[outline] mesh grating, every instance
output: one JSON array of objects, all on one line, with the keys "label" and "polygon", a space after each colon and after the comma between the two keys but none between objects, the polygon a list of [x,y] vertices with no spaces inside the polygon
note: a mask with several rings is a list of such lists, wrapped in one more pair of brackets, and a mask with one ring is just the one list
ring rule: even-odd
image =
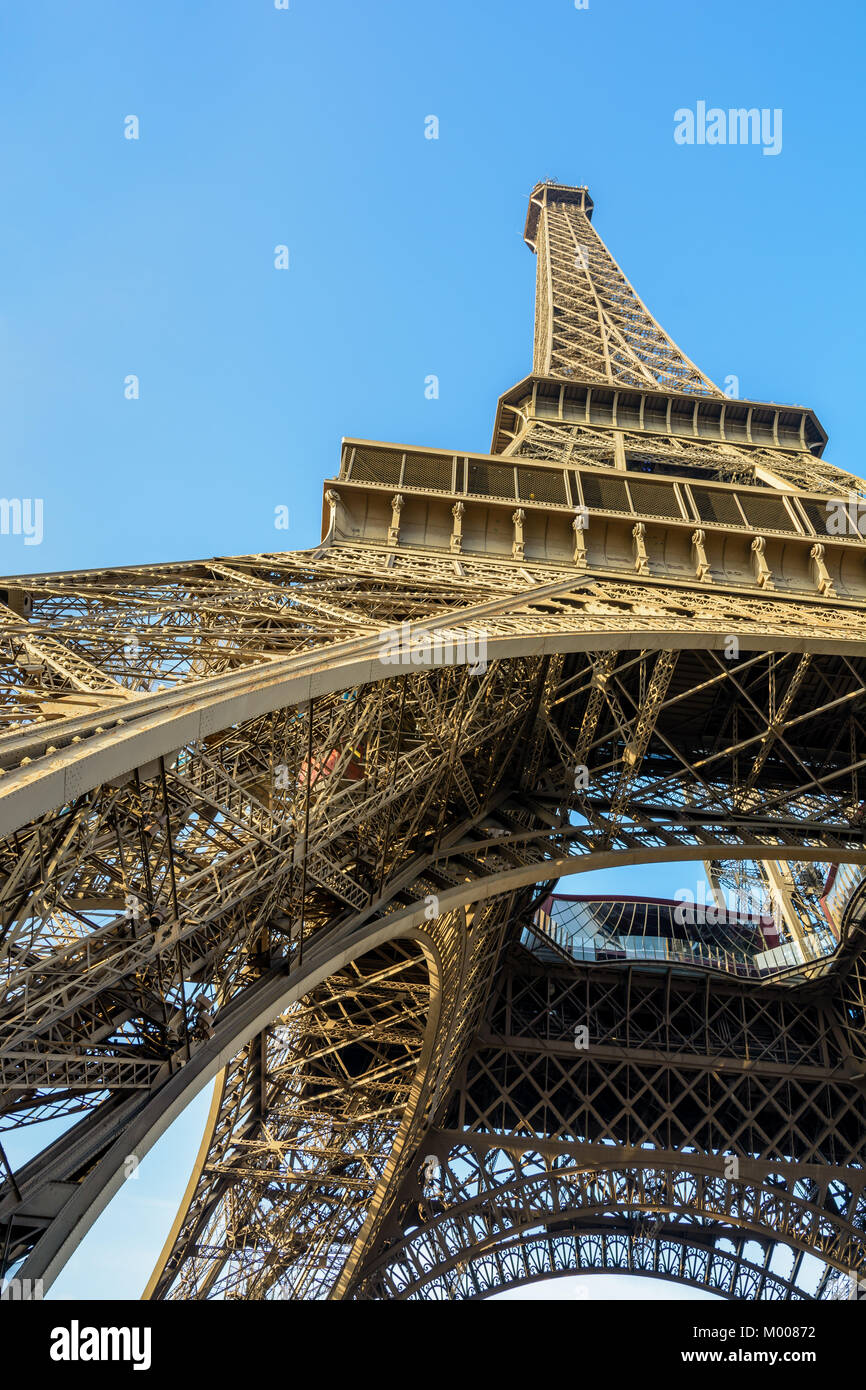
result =
[{"label": "mesh grating", "polygon": [[744,521],[734,494],[692,486],[692,492],[700,518],[706,522],[743,527]]},{"label": "mesh grating", "polygon": [[449,456],[431,456],[419,454],[406,454],[403,484],[408,487],[417,487],[448,491],[452,489],[453,458]]},{"label": "mesh grating", "polygon": [[682,515],[673,485],[656,483],[650,483],[629,478],[628,485],[635,511],[643,515],[682,519]]},{"label": "mesh grating", "polygon": [[389,451],[357,448],[351,470],[352,480],[395,484],[399,482],[402,458],[402,454]]},{"label": "mesh grating", "polygon": [[586,473],[580,474],[585,502],[588,507],[593,509],[628,513],[631,510],[624,480],[612,477],[608,478]]},{"label": "mesh grating", "polygon": [[757,530],[770,530],[792,532],[796,530],[782,499],[771,495],[761,496],[740,494],[739,499],[749,524]]},{"label": "mesh grating", "polygon": [[469,462],[468,492],[477,494],[511,499],[515,499],[513,466],[507,466]]},{"label": "mesh grating", "polygon": [[815,500],[801,499],[801,503],[814,530],[819,536],[830,535],[858,535],[857,518],[852,514],[857,510],[849,506],[840,498],[828,498],[826,503]]},{"label": "mesh grating", "polygon": [[536,501],[563,504],[567,503],[564,478],[561,471],[518,467],[518,487],[520,499],[526,501]]}]

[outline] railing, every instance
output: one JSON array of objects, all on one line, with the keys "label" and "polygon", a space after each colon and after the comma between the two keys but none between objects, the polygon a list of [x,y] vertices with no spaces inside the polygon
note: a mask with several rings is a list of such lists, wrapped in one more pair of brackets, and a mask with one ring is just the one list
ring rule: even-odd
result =
[{"label": "railing", "polygon": [[825,887],[825,891],[820,901],[826,917],[838,940],[845,909],[866,876],[866,870],[863,865],[847,864],[832,867]]},{"label": "railing", "polygon": [[755,957],[715,948],[702,943],[673,942],[624,937],[600,947],[596,943],[569,933],[546,913],[539,911],[534,918],[534,931],[526,930],[523,941],[532,948],[531,937],[547,936],[559,949],[576,961],[602,963],[625,962],[632,960],[678,964],[713,970],[739,977],[765,978],[826,957],[829,953],[817,933],[811,933],[803,938],[803,951],[791,941]]}]

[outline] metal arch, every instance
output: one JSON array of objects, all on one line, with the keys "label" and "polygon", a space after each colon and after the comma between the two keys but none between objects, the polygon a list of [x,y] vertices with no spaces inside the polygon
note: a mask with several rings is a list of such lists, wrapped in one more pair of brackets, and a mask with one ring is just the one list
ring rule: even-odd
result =
[{"label": "metal arch", "polygon": [[[462,912],[444,913],[427,927],[426,938],[436,942],[442,982],[438,992],[439,1018],[427,1021],[424,1046],[386,1152],[369,1201],[361,1213],[347,1213],[348,1199],[337,1176],[328,1180],[330,1207],[323,1232],[318,1234],[319,1257],[333,1260],[333,1283],[351,1278],[369,1239],[380,1223],[385,1201],[403,1178],[406,1155],[411,1152],[440,1088],[448,1079],[476,1014],[470,1000],[480,995],[500,942],[510,900],[507,896],[474,916],[468,931]],[[179,1218],[174,1239],[167,1244],[149,1285],[150,1297],[206,1297],[228,1255],[215,1248],[207,1230],[215,1224],[222,1231],[227,1217],[214,1203],[213,1178],[214,1144],[202,1166],[198,1189]],[[327,1296],[332,1292],[331,1275],[323,1292],[316,1291],[322,1280],[314,1276],[311,1286],[307,1268],[297,1268],[292,1248],[272,1235],[271,1225],[282,1226],[282,1207],[271,1206],[268,1213],[255,1218],[263,1246],[267,1246],[265,1268],[241,1272],[264,1291],[288,1282],[298,1296]],[[294,1084],[298,1069],[286,1078],[277,1078],[267,1104],[267,1114],[278,1117],[284,1107],[285,1087]],[[238,1129],[223,1138],[220,1170],[229,1184],[235,1180],[231,1154],[238,1144]],[[245,1229],[253,1214],[245,1208],[241,1223]],[[407,931],[394,922],[392,932],[405,937]],[[341,1241],[334,1241],[334,1223],[340,1228]],[[233,1195],[223,1187],[216,1201]],[[331,1258],[327,1255],[328,1244],[339,1247]],[[236,1226],[236,1213],[229,1211],[227,1219]],[[293,1145],[291,1129],[286,1136],[289,1149]]]},{"label": "metal arch", "polygon": [[[200,695],[186,686],[159,698],[145,697],[133,707],[125,704],[121,724],[103,729],[112,722],[100,713],[76,722],[72,742],[60,752],[47,752],[49,733],[16,741],[13,755],[25,758],[24,767],[8,772],[0,784],[0,835],[8,835],[70,799],[192,743],[207,739],[238,724],[276,711],[301,707],[312,699],[374,683],[393,681],[406,674],[404,667],[389,668],[366,654],[329,661],[327,648],[318,654],[314,673],[283,674],[277,661],[257,671],[218,679]],[[717,618],[702,631],[680,631],[643,626],[630,638],[597,624],[577,633],[565,621],[559,629],[541,636],[530,626],[522,633],[497,634],[492,622],[487,641],[491,661],[598,651],[722,651],[733,635],[744,652],[838,653],[866,657],[866,621],[859,632],[830,639],[816,632],[809,636],[785,632],[786,623],[758,634],[733,615],[723,626]],[[412,671],[439,670],[449,662],[425,653],[420,645],[412,654]],[[465,620],[463,610],[443,614],[442,627]],[[543,604],[550,594],[528,592],[523,604]],[[412,642],[432,629],[430,622],[420,624],[409,634]],[[567,593],[575,586],[573,577],[556,586]],[[61,726],[51,728],[50,739],[60,739],[63,731]]]},{"label": "metal arch", "polygon": [[[618,1273],[662,1280],[709,1291],[729,1300],[772,1297],[785,1300],[810,1298],[790,1281],[769,1273],[766,1268],[731,1253],[688,1243],[688,1239],[671,1234],[663,1238],[632,1237],[625,1231],[593,1231],[584,1236],[575,1231],[574,1235],[559,1235],[555,1239],[544,1235],[520,1236],[508,1252],[505,1242],[476,1257],[455,1272],[434,1275],[415,1297],[433,1298],[438,1285],[438,1298],[465,1298],[469,1301],[482,1300],[501,1292],[552,1279]],[[512,1254],[512,1268],[522,1260],[528,1272],[525,1277],[504,1274],[502,1257],[506,1252]],[[474,1291],[462,1293],[467,1284]]]},{"label": "metal arch", "polygon": [[[256,1036],[221,1075],[220,1095],[215,1097],[194,1170],[172,1228],[143,1295],[145,1299],[179,1296],[172,1290],[185,1259],[199,1264],[182,1297],[212,1297],[234,1255],[238,1230],[248,1232],[262,1184],[269,1193],[283,1184],[283,1203],[292,1213],[295,1230],[301,1218],[310,1183],[331,1195],[341,1180],[329,1177],[328,1166],[347,1159],[345,1132],[331,1157],[310,1167],[258,1166],[262,1155],[261,1131],[266,1135],[266,1151],[288,1162],[294,1154],[290,1131],[280,1131],[278,1114],[285,1089],[265,1059],[268,1055],[269,1032]],[[355,1030],[371,1048],[375,1041],[391,1043],[396,1033],[406,1049],[400,1066],[385,1068],[395,1121],[386,1123],[375,1146],[367,1127],[356,1121],[348,1127],[349,1139],[360,1133],[366,1141],[361,1176],[348,1179],[353,1206],[349,1216],[357,1233],[370,1220],[388,1187],[393,1158],[410,1138],[425,1080],[433,1065],[443,1001],[443,954],[425,938],[415,935],[403,939],[422,946],[431,984],[419,993],[429,996],[429,1009],[414,990],[418,1028],[413,1029],[410,1008],[401,1006],[401,995],[391,996],[399,1015],[376,1036],[369,1028]],[[236,1078],[251,1050],[261,1051],[264,1078],[254,1077],[252,1114],[236,1126],[230,1141],[218,1132],[226,1092],[234,1082],[235,1098],[240,1099]],[[282,1272],[272,1250],[254,1272],[263,1288],[272,1287]],[[339,972],[330,974],[327,982],[342,1004],[351,999],[351,982],[347,989]],[[208,1231],[226,1220],[223,1249],[217,1255]],[[374,1066],[354,1077],[354,1083],[366,1087]],[[331,1033],[326,1051],[339,1056],[340,1044]],[[390,967],[383,972],[392,987],[400,972]],[[366,952],[352,963],[362,968],[375,953]],[[292,1011],[283,1012],[281,1026],[291,1027]],[[309,1011],[314,992],[305,994],[302,1006]],[[248,1089],[242,1076],[240,1090]],[[309,1139],[303,1153],[310,1155]],[[413,967],[414,956],[404,963]],[[215,1154],[221,1155],[217,1171]]]},{"label": "metal arch", "polygon": [[[231,1077],[210,1134],[234,1147],[237,1202],[201,1258],[179,1225],[171,1257],[178,1287],[195,1290],[199,1261],[215,1268],[251,1239],[261,1264],[232,1271],[222,1293],[258,1297],[290,1266],[294,1296],[345,1297],[391,1227],[425,1126],[454,1100],[460,1070],[477,1045],[485,1001],[527,916],[533,885],[597,865],[719,858],[864,863],[861,778],[866,767],[866,633],[862,535],[836,535],[824,525],[835,492],[861,485],[819,458],[826,438],[811,411],[726,400],[661,331],[590,228],[586,265],[568,264],[591,205],[586,192],[546,185],[529,209],[539,224],[538,364],[560,375],[530,378],[501,399],[493,457],[346,441],[336,487],[326,485],[324,541],[313,551],[15,578],[0,593],[0,834],[0,1107],[15,1123],[88,1111],[89,1118],[0,1189],[5,1212],[34,1196],[28,1240],[48,1221],[27,1272],[56,1269],[117,1181],[118,1154],[152,1138],[204,1077],[227,1065]],[[306,1061],[346,1054],[391,1028],[379,1072],[392,1065],[400,1112],[381,1153],[336,1151],[334,1108],[311,1123],[307,1111],[276,1133],[281,1104],[306,1085]],[[363,948],[423,936],[441,947],[440,1015],[418,1044],[415,980],[401,980],[414,1022],[400,1031],[384,1005],[373,1021],[381,978],[356,978],[347,1018],[327,991]],[[836,1008],[845,1085],[866,1055],[862,915],[850,912],[841,949],[778,977],[794,1007]],[[310,1132],[332,1200],[314,1252],[297,1253],[291,1201],[257,1197],[289,1152],[300,1165]],[[299,1054],[282,1054],[272,1086],[266,1030],[314,963],[319,972]],[[730,986],[759,1039],[774,987]],[[693,1009],[694,979],[666,971],[665,1020]],[[198,1165],[203,1209],[225,1188],[226,1169],[212,1153]],[[451,646],[482,627],[490,659],[476,671]],[[681,1063],[645,1046],[644,1061],[674,1083]],[[817,1128],[850,1145],[853,1108]],[[573,790],[574,762],[591,764],[592,787]],[[382,637],[397,632],[404,657],[383,659]],[[323,1026],[336,1024],[339,1046],[320,1042]],[[640,995],[642,976],[627,970],[628,990]],[[758,1147],[779,1143],[771,1124]]]},{"label": "metal arch", "polygon": [[[131,1153],[141,1159],[200,1089],[252,1038],[259,1035],[316,984],[332,975],[337,969],[387,941],[421,933],[427,920],[423,903],[417,903],[402,912],[362,927],[358,936],[348,931],[346,945],[323,941],[317,953],[313,947],[295,979],[285,973],[288,962],[281,962],[227,1011],[225,1019],[218,1018],[213,1037],[194,1048],[189,1065],[166,1081],[138,1114],[129,1106],[115,1117],[109,1135],[111,1146],[77,1189],[67,1194],[67,1202],[21,1269],[22,1276],[53,1282],[82,1238],[124,1181],[124,1161]],[[664,858],[701,860],[707,853],[706,846],[635,850],[619,855],[614,851],[544,862],[544,871],[555,877],[623,863],[652,863]],[[452,889],[440,896],[441,913],[496,898],[537,881],[539,865],[501,871],[489,878]],[[25,1200],[32,1198],[43,1184],[69,1182],[61,1167],[45,1175],[26,1169],[21,1183]],[[724,850],[728,858],[773,854],[773,849],[758,842]],[[866,851],[844,851],[845,860],[866,863]],[[16,1204],[7,1196],[0,1206],[0,1216],[13,1214]],[[810,858],[825,858],[835,852],[824,849],[807,852]],[[62,1145],[67,1164],[74,1163],[76,1154]],[[196,1166],[199,1172],[203,1159],[200,1151]],[[790,854],[789,849],[780,847],[777,854]]]},{"label": "metal arch", "polygon": [[[707,1225],[714,1227],[716,1240],[736,1238],[737,1232],[771,1246],[780,1243],[796,1251],[815,1256],[838,1271],[866,1268],[864,1233],[818,1206],[798,1201],[772,1185],[727,1180],[692,1169],[685,1154],[678,1164],[670,1157],[648,1153],[641,1158],[641,1171],[621,1169],[613,1160],[607,1167],[560,1166],[541,1175],[526,1174],[461,1201],[458,1182],[440,1203],[448,1208],[388,1247],[354,1291],[356,1298],[422,1297],[426,1284],[479,1260],[503,1243],[506,1247],[542,1226],[572,1235],[608,1229],[605,1218],[612,1214],[631,1227],[632,1240],[642,1237],[634,1222],[642,1216],[670,1221],[674,1236],[694,1244]],[[686,1199],[676,1200],[672,1188],[691,1186]],[[669,1189],[659,1196],[646,1189],[657,1184]],[[553,1239],[549,1229],[540,1238]]]},{"label": "metal arch", "polygon": [[[181,1112],[208,1082],[219,1076],[228,1061],[312,989],[343,966],[363,957],[380,945],[404,936],[418,941],[429,964],[435,960],[430,941],[404,923],[402,931],[391,923],[367,928],[356,941],[336,953],[311,951],[305,964],[290,977],[282,962],[239,1000],[217,1023],[212,1037],[195,1048],[187,1068],[175,1073],[137,1113],[122,1117],[125,1122],[118,1137],[110,1133],[94,1166],[86,1175],[21,1268],[22,1278],[42,1279],[49,1288],[87,1231],[125,1181],[124,1161],[130,1154],[141,1160]],[[428,1054],[434,1035],[441,992],[435,985],[431,990],[431,1009],[424,1052]],[[25,1203],[38,1193],[38,1173],[25,1171],[20,1186]],[[14,1204],[7,1198],[0,1208],[0,1215],[14,1213]],[[202,1160],[201,1146],[195,1163],[198,1171]],[[182,1220],[182,1207],[175,1221]],[[437,978],[438,967],[430,973]]]},{"label": "metal arch", "polygon": [[[379,1247],[352,1293],[358,1298],[424,1296],[425,1283],[445,1278],[454,1296],[475,1296],[459,1272],[500,1242],[545,1225],[587,1222],[591,1209],[602,1224],[640,1210],[677,1219],[669,1231],[707,1240],[706,1223],[717,1223],[719,1236],[736,1240],[737,1228],[771,1248],[778,1242],[843,1272],[866,1267],[866,1196],[860,1159],[865,1121],[862,1090],[863,1008],[861,921],[866,892],[853,900],[831,995],[802,984],[790,995],[754,988],[748,993],[718,984],[703,1009],[701,988],[674,976],[643,973],[639,961],[618,972],[614,965],[522,965],[520,956],[501,967],[496,997],[457,1078],[448,1115],[422,1141]],[[606,1019],[586,1052],[576,1053],[569,1036],[573,1019]],[[421,1156],[435,1155],[436,1172],[424,1182]],[[654,1089],[668,1098],[669,1115],[656,1114]],[[838,1057],[826,1050],[831,1037],[842,1043]],[[847,1003],[846,988],[853,967],[857,982]]]}]

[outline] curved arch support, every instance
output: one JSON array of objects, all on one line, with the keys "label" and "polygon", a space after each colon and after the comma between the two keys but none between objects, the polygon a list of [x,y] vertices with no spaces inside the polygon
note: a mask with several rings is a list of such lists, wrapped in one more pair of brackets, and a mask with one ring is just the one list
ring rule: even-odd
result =
[{"label": "curved arch support", "polygon": [[[553,1160],[528,1151],[517,1158],[504,1148],[485,1153],[485,1190],[478,1191],[465,1152],[451,1152],[437,1198],[427,1205],[427,1220],[387,1247],[355,1292],[360,1298],[421,1299],[438,1296],[443,1286],[452,1288],[449,1296],[482,1297],[494,1289],[584,1269],[583,1243],[599,1242],[589,1269],[608,1268],[606,1243],[616,1237],[614,1266],[709,1286],[728,1281],[728,1297],[744,1296],[736,1291],[741,1280],[754,1281],[759,1270],[742,1252],[750,1241],[815,1256],[826,1266],[843,1272],[866,1267],[866,1235],[848,1222],[765,1181],[725,1180],[704,1161],[692,1166],[683,1156],[647,1154],[640,1167],[622,1168],[620,1159],[589,1166],[564,1154]],[[777,1276],[765,1266],[756,1297],[813,1297],[798,1281]],[[682,1253],[701,1251],[705,1262],[700,1280],[662,1253],[671,1245]],[[479,1280],[472,1272],[487,1265],[487,1274]],[[492,1282],[494,1266],[502,1284]],[[533,1267],[533,1251],[543,1267]],[[502,1160],[500,1173],[495,1175],[497,1157]]]}]

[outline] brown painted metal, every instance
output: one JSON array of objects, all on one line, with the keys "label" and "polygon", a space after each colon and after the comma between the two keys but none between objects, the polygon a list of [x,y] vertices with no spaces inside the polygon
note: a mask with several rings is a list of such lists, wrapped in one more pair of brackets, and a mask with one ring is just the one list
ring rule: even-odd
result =
[{"label": "brown painted metal", "polygon": [[[491,455],[345,440],[339,477],[325,483],[323,540],[308,551],[14,578],[0,595],[4,674],[0,770],[0,1117],[13,1126],[77,1115],[71,1131],[0,1186],[0,1247],[23,1274],[51,1280],[125,1175],[200,1085],[218,1073],[216,1096],[188,1191],[149,1286],[149,1298],[481,1298],[494,1289],[568,1271],[630,1269],[704,1285],[733,1297],[831,1297],[846,1271],[862,1269],[866,971],[860,890],[840,906],[831,937],[817,906],[814,865],[865,864],[866,545],[857,527],[862,483],[823,459],[826,436],[810,410],[729,399],[663,334],[595,233],[587,191],[546,184],[533,190],[526,236],[538,255],[534,374],[500,399]],[[529,928],[539,896],[564,872],[653,861],[709,863],[720,884],[741,876],[776,892],[792,960],[752,972],[682,959],[588,962]],[[826,1274],[810,1287],[804,1255],[817,1256]],[[588,1048],[574,1048],[574,1026],[587,1026]]]}]

